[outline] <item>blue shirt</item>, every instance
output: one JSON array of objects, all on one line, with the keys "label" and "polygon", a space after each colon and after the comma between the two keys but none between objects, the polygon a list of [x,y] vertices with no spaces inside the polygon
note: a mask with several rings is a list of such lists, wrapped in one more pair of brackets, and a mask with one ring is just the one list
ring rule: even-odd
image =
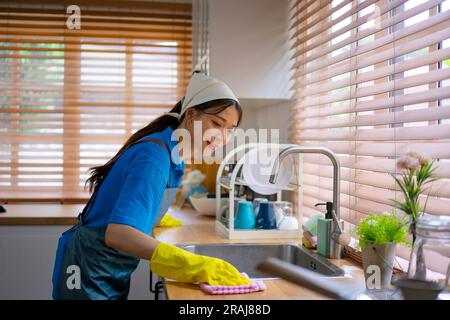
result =
[{"label": "blue shirt", "polygon": [[104,228],[110,223],[125,224],[147,234],[150,233],[159,210],[166,187],[179,187],[184,171],[184,162],[172,161],[171,154],[178,141],[171,141],[173,129],[169,127],[164,130],[147,136],[142,139],[150,138],[159,140],[166,145],[168,150],[153,142],[141,142],[128,148],[113,165],[99,189],[95,199],[83,218],[84,224],[89,227]]}]

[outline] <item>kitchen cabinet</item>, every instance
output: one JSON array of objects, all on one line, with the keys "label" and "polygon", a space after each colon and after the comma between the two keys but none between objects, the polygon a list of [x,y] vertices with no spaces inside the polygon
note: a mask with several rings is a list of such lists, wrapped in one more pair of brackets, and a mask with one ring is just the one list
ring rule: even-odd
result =
[{"label": "kitchen cabinet", "polygon": [[[83,206],[79,205],[37,204],[30,205],[18,204],[10,204],[5,206],[9,212],[0,214],[0,300],[19,299],[51,299],[52,289],[52,275],[55,255],[58,239],[61,233],[69,228],[76,220],[76,215]],[[132,276],[129,299],[153,299],[154,295],[149,290],[149,272],[148,261],[142,260]]]}]

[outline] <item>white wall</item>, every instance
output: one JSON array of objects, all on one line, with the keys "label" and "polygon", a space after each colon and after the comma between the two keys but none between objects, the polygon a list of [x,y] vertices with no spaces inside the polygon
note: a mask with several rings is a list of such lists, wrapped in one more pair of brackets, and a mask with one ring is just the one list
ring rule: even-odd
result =
[{"label": "white wall", "polygon": [[289,121],[289,103],[287,99],[291,98],[292,92],[288,89],[293,84],[289,81],[290,73],[288,33],[288,16],[289,0],[209,0],[209,36],[210,58],[210,74],[228,83],[240,100],[244,113],[241,126],[245,128],[275,128],[280,130],[280,143],[286,143],[288,134],[287,130]]},{"label": "white wall", "polygon": [[[58,238],[63,231],[69,228],[69,226],[0,226],[0,300],[17,299],[51,299],[52,285],[51,281],[55,254]],[[130,292],[129,299],[153,299],[153,295],[149,290],[149,269],[147,261],[142,261],[133,275]]]},{"label": "white wall", "polygon": [[210,57],[210,74],[229,84],[239,98],[278,98],[285,99],[289,97],[288,15],[288,0],[210,0],[209,7],[209,35]]},{"label": "white wall", "polygon": [[260,109],[257,109],[256,116],[258,123],[259,128],[275,128],[279,129],[280,139],[280,143],[288,143],[288,129],[290,118],[290,112],[289,110],[290,102],[285,102],[277,104],[264,107]]},{"label": "white wall", "polygon": [[290,112],[289,107],[292,102],[283,102],[271,105],[251,108],[246,108],[244,101],[243,106],[243,116],[241,124],[241,127],[245,129],[251,128],[260,129],[279,129],[279,133],[280,143],[288,143],[288,129],[290,118]]}]

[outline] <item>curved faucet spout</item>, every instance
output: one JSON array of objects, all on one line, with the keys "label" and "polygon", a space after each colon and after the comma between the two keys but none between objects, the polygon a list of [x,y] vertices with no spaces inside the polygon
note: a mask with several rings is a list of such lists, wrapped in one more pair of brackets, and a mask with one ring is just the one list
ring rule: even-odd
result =
[{"label": "curved faucet spout", "polygon": [[[278,174],[279,167],[282,161],[288,156],[292,154],[323,154],[329,158],[333,166],[333,207],[335,215],[335,223],[334,232],[338,233],[342,232],[340,225],[340,166],[339,161],[336,156],[334,152],[327,148],[323,147],[295,146],[289,146],[280,151],[272,169],[269,181],[272,185],[276,182]],[[332,258],[340,258],[340,248],[337,248],[338,244],[334,242],[334,247],[332,255]]]},{"label": "curved faucet spout", "polygon": [[327,148],[323,147],[312,147],[294,146],[290,146],[285,148],[281,150],[273,166],[269,181],[272,185],[276,182],[278,174],[278,170],[279,166],[284,159],[289,155],[294,154],[322,154],[328,157],[332,163],[333,167],[333,204],[336,215],[339,220],[340,214],[339,209],[340,205],[339,201],[340,189],[340,166],[339,161],[336,156],[334,152]]}]

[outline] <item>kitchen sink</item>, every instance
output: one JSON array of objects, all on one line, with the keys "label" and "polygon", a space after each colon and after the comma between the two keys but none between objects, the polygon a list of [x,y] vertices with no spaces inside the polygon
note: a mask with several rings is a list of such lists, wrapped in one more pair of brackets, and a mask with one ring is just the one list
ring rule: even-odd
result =
[{"label": "kitchen sink", "polygon": [[344,271],[321,256],[312,252],[297,244],[265,244],[243,243],[237,243],[235,244],[188,244],[178,246],[188,251],[197,254],[215,257],[226,260],[237,268],[241,272],[245,272],[252,278],[270,278],[268,275],[256,270],[257,265],[268,258],[273,257],[316,272],[324,276],[335,277],[344,275]]}]

